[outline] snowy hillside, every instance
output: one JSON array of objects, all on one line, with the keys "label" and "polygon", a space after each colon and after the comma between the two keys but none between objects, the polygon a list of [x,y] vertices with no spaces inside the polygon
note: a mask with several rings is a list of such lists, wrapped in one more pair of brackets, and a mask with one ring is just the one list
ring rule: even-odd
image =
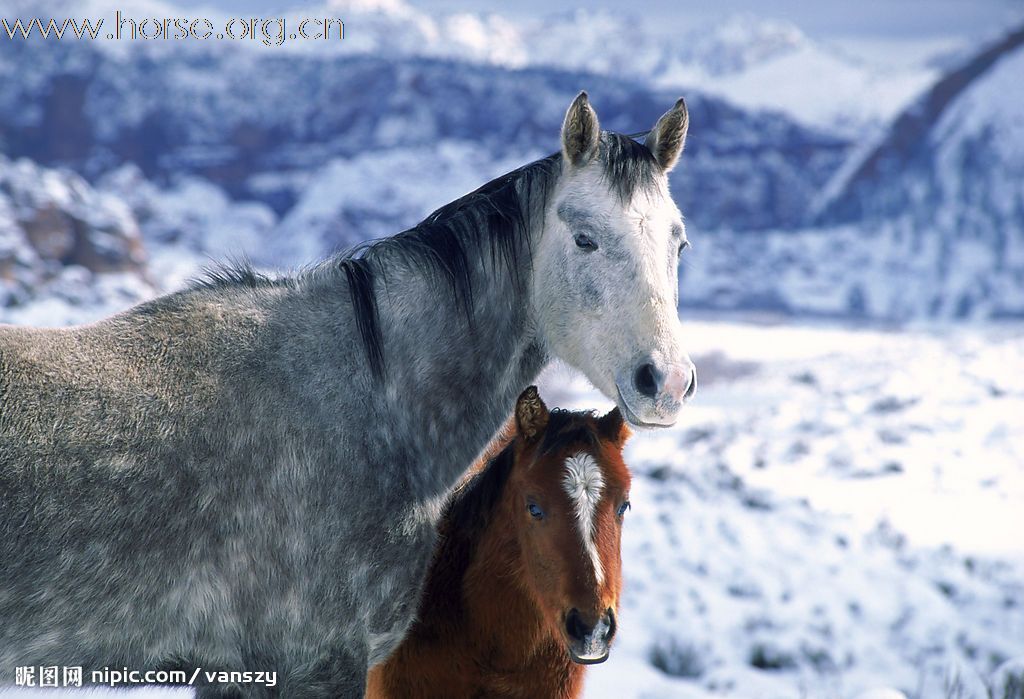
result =
[{"label": "snowy hillside", "polygon": [[985,238],[959,237],[958,228],[917,227],[905,219],[881,220],[865,226],[847,225],[791,231],[768,231],[753,235],[719,231],[701,238],[685,256],[680,270],[683,308],[760,310],[797,316],[870,318],[898,322],[921,318],[974,319],[1024,318],[1024,237],[1019,219],[1008,221],[997,243]]},{"label": "snowy hillside", "polygon": [[105,296],[119,296],[121,304],[153,291],[146,274],[146,258],[142,239],[137,223],[128,207],[117,197],[97,191],[79,176],[70,172],[44,169],[27,160],[11,161],[0,154],[0,307],[18,306],[37,296],[50,296],[76,304],[99,303]]},{"label": "snowy hillside", "polygon": [[[397,0],[338,0],[294,13],[294,17],[327,15],[343,18],[349,27],[349,49],[379,55],[430,56],[509,67],[549,67],[619,76],[672,89],[699,89],[745,107],[782,111],[806,124],[825,129],[840,128],[848,133],[889,120],[938,75],[926,62],[895,66],[879,54],[873,63],[851,56],[839,48],[816,42],[791,23],[742,13],[720,23],[680,28],[658,26],[647,17],[628,11],[577,9],[519,21],[500,14],[440,14]],[[829,100],[817,98],[827,92]]]},{"label": "snowy hillside", "polygon": [[[301,195],[309,174],[336,159],[367,158],[387,149],[415,149],[429,157],[439,141],[463,141],[497,162],[554,152],[565,107],[582,86],[591,91],[605,127],[628,133],[648,130],[680,94],[643,83],[594,74],[535,68],[523,70],[447,60],[369,55],[316,55],[228,50],[221,45],[171,53],[160,45],[145,44],[123,55],[110,55],[87,44],[70,44],[65,56],[43,41],[7,44],[0,72],[12,87],[0,95],[0,142],[8,153],[51,165],[68,165],[92,179],[127,161],[158,182],[184,174],[205,177],[235,198],[259,200],[284,214]],[[804,128],[778,114],[751,113],[693,92],[688,97],[693,127],[685,167],[672,176],[677,194],[693,222],[712,228],[724,221],[739,229],[793,226],[805,220],[817,192],[837,170],[848,149],[844,138]],[[232,86],[248,84],[259,74],[259,89],[240,91]]]},{"label": "snowy hillside", "polygon": [[[819,220],[822,224],[849,224],[863,232],[861,256],[877,258],[874,275],[885,269],[891,290],[905,293],[904,310],[895,317],[924,314],[966,317],[1024,316],[1024,96],[1018,86],[1024,72],[1024,27],[1020,27],[957,66],[894,122],[884,139],[873,147],[860,149],[824,191]],[[867,301],[869,315],[881,310]]]}]

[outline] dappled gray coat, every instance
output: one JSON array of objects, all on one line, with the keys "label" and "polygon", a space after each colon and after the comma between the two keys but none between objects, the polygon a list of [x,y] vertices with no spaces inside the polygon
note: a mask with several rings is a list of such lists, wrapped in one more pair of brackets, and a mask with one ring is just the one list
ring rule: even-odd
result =
[{"label": "dappled gray coat", "polygon": [[516,343],[517,313],[506,307],[485,322],[503,330],[501,346],[464,348],[448,344],[451,322],[426,280],[411,275],[404,280],[416,300],[394,314],[380,314],[389,360],[386,382],[375,381],[367,366],[343,270],[329,264],[292,282],[277,284],[244,273],[154,301],[93,325],[59,330],[0,328],[0,672],[9,683],[16,665],[187,667],[230,670],[280,670],[278,691],[287,696],[359,693],[368,659],[387,651],[399,640],[416,602],[419,577],[432,548],[436,505],[506,415],[516,393],[538,372],[543,358],[537,347]]}]

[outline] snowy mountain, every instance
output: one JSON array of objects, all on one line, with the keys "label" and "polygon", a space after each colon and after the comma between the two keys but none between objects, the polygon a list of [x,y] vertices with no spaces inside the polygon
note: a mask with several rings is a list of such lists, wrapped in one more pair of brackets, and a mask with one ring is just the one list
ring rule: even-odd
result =
[{"label": "snowy mountain", "polygon": [[[309,175],[335,158],[352,158],[396,148],[432,149],[439,141],[462,140],[497,161],[515,155],[520,161],[555,151],[564,108],[582,86],[591,91],[605,127],[630,133],[648,129],[679,93],[597,74],[535,68],[521,70],[448,60],[360,55],[320,56],[211,48],[172,52],[145,44],[123,55],[111,55],[84,43],[53,51],[53,42],[21,41],[8,45],[0,71],[13,87],[0,97],[0,138],[9,155],[72,167],[92,178],[128,161],[158,182],[183,173],[205,177],[237,198],[260,200],[282,215],[296,202]],[[690,219],[699,226],[749,229],[792,226],[804,220],[814,196],[842,162],[847,146],[845,139],[802,127],[778,114],[746,112],[713,98],[690,94],[692,136],[688,143],[687,166],[673,176],[674,187]]]},{"label": "snowy mountain", "polygon": [[945,209],[963,206],[968,199],[978,206],[977,214],[1003,217],[1021,211],[1023,190],[1016,186],[1024,182],[1024,98],[1017,87],[1024,64],[1024,27],[1020,27],[997,42],[953,68],[896,119],[883,140],[851,163],[833,186],[834,194],[824,207],[822,220],[841,222],[894,217],[911,211],[919,214],[918,224],[931,225],[943,218],[962,218],[968,226],[979,224],[976,217],[957,215]]},{"label": "snowy mountain", "polygon": [[659,84],[690,86],[749,109],[765,109],[781,111],[802,123],[856,138],[882,127],[938,76],[938,71],[927,67],[904,68],[870,64],[847,56],[839,51],[804,40],[739,70],[722,75],[707,73],[682,65],[659,79]]},{"label": "snowy mountain", "polygon": [[[918,296],[931,305],[917,310],[930,314],[964,316],[1024,316],[1024,96],[1020,89],[1020,75],[1024,75],[1024,27],[1020,27],[955,68],[895,120],[883,141],[854,157],[827,188],[819,219],[824,224],[854,224],[869,233],[866,243],[891,246],[907,265],[918,266],[924,274],[916,276]],[[912,249],[917,259],[910,263]]]},{"label": "snowy mountain", "polygon": [[446,15],[425,11],[398,0],[341,0],[295,13],[295,17],[323,14],[343,18],[351,29],[349,49],[380,55],[437,57],[509,67],[545,67],[620,76],[674,90],[699,90],[747,108],[781,111],[807,125],[854,134],[868,126],[878,126],[891,118],[939,74],[925,62],[895,65],[879,54],[874,62],[856,58],[841,49],[815,41],[790,22],[744,14],[733,15],[723,22],[683,29],[658,27],[641,15],[625,11],[578,9],[520,21],[496,14],[459,13]]}]

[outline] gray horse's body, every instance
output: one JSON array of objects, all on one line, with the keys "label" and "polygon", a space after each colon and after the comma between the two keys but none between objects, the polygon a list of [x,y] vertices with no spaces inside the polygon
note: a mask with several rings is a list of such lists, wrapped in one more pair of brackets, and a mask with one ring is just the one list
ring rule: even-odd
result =
[{"label": "gray horse's body", "polygon": [[414,301],[389,306],[379,328],[387,346],[388,377],[378,382],[368,372],[344,277],[328,264],[292,283],[224,282],[172,295],[93,325],[56,331],[0,327],[0,671],[4,683],[20,665],[157,668],[277,671],[281,696],[357,696],[368,664],[383,658],[405,633],[432,545],[439,501],[503,420],[518,391],[540,370],[544,355],[529,339],[510,281],[495,275],[492,288],[502,303],[480,290],[474,322],[493,331],[465,345],[466,320],[436,298],[436,284],[396,263],[388,277],[388,293]]},{"label": "gray horse's body", "polygon": [[566,113],[560,154],[532,163],[435,212],[412,230],[276,282],[243,270],[229,271],[96,324],[57,331],[0,327],[0,685],[11,683],[17,666],[79,666],[88,674],[101,669],[277,672],[276,687],[242,686],[245,695],[361,697],[367,670],[400,643],[413,617],[444,497],[510,412],[516,397],[538,374],[550,353],[580,369],[638,425],[670,425],[693,388],[693,367],[681,349],[676,306],[676,265],[685,241],[680,215],[668,194],[666,173],[678,159],[688,121],[682,100],[659,120],[645,144],[599,130],[596,114],[582,93]]}]

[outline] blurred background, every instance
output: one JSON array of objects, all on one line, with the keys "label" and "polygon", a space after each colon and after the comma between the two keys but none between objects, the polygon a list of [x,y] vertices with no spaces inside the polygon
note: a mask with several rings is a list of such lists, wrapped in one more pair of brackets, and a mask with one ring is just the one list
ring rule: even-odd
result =
[{"label": "blurred background", "polygon": [[[681,268],[681,312],[701,379],[697,398],[675,430],[635,436],[629,454],[636,484],[623,546],[627,587],[619,641],[610,661],[590,672],[588,697],[851,697],[886,688],[911,698],[1003,699],[1007,678],[1023,671],[1024,593],[1024,9],[1017,0],[724,1],[712,4],[659,0],[501,3],[494,0],[339,0],[320,5],[234,0],[205,3],[4,0],[0,14],[0,189],[0,322],[41,325],[87,322],[182,285],[213,260],[247,258],[270,271],[286,271],[357,242],[398,232],[489,179],[557,149],[563,113],[576,92],[586,88],[605,128],[630,133],[647,130],[681,93],[690,104],[690,137],[671,182],[693,245]],[[256,37],[198,40],[157,36],[109,39],[119,12],[130,21],[205,18],[219,31],[233,18],[259,18]],[[568,370],[555,367],[541,385],[549,404],[598,408],[608,403]],[[97,39],[25,37],[12,24],[105,20]],[[302,18],[343,20],[344,39],[290,39]]]}]

